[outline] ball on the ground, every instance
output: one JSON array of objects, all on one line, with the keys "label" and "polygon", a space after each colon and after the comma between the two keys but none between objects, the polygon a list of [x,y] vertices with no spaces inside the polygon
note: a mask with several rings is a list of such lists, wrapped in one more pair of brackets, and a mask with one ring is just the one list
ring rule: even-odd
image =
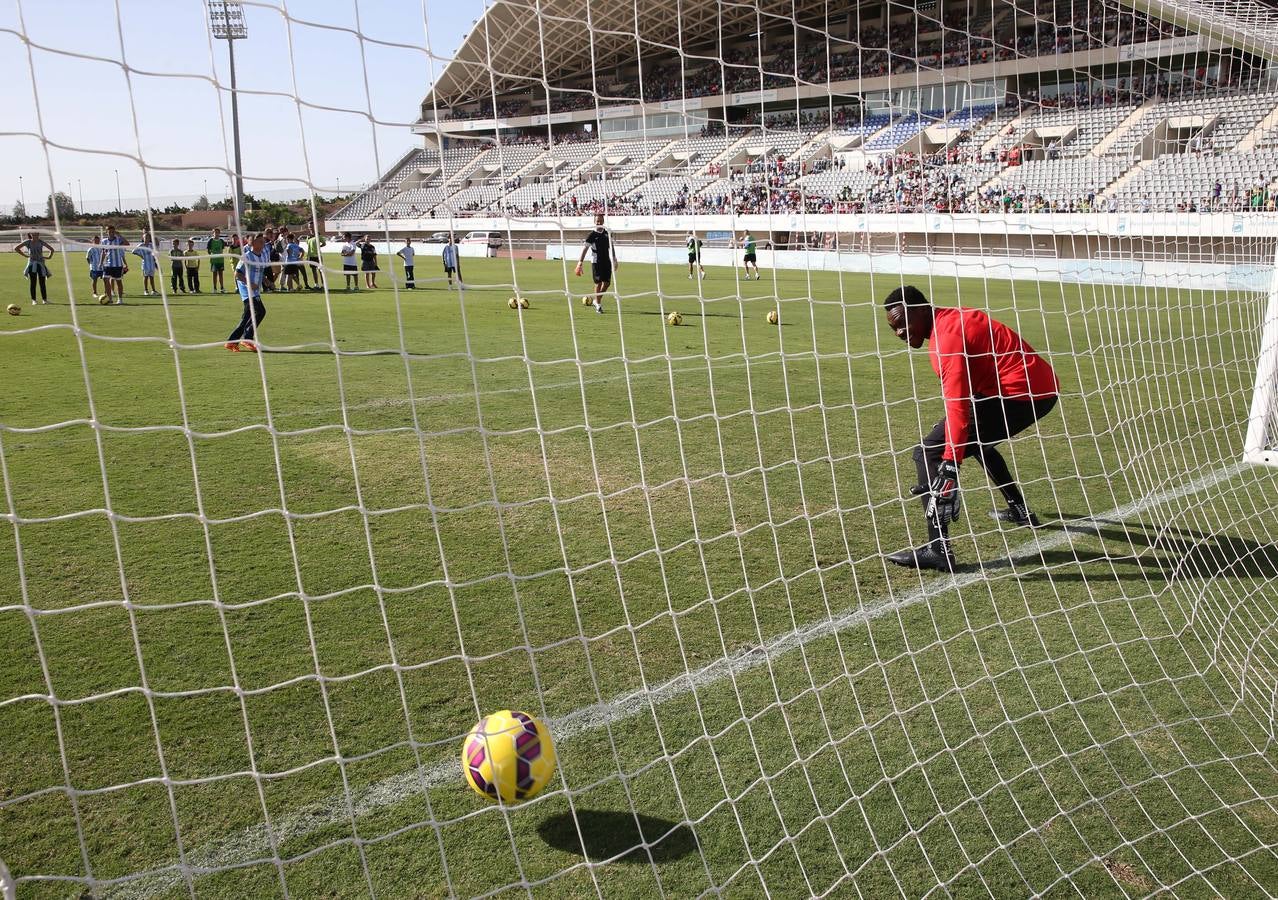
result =
[{"label": "ball on the ground", "polygon": [[778,324],[779,320],[779,316],[778,311],[774,309],[768,312],[767,317],[767,322],[772,325]]},{"label": "ball on the ground", "polygon": [[669,326],[677,326],[681,325],[683,318],[681,313],[677,311],[672,311],[667,315],[666,320]]},{"label": "ball on the ground", "polygon": [[588,306],[593,305],[594,301],[594,295],[587,294],[582,297],[582,304]]},{"label": "ball on the ground", "polygon": [[530,303],[528,299],[521,297],[517,297],[518,304],[521,309],[527,309],[530,307]]},{"label": "ball on the ground", "polygon": [[511,803],[529,799],[541,791],[552,778],[556,767],[556,755],[550,732],[540,720],[524,712],[504,710],[486,717],[476,724],[464,741],[461,756],[464,777],[471,788],[488,799]]},{"label": "ball on the ground", "polygon": [[110,297],[104,294],[98,298],[100,305],[111,305],[112,301]]},{"label": "ball on the ground", "polygon": [[519,305],[518,299],[512,296],[508,300],[508,307],[511,309],[518,309]]},{"label": "ball on the ground", "polygon": [[20,315],[21,311],[20,307],[16,304],[9,304],[7,307],[7,311],[9,315],[16,316]]}]

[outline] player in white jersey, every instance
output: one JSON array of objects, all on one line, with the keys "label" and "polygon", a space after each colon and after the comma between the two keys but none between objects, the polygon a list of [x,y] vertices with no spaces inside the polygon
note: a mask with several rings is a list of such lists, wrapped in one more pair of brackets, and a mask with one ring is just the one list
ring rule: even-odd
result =
[{"label": "player in white jersey", "polygon": [[108,225],[108,235],[102,242],[105,253],[104,266],[103,270],[104,274],[105,294],[109,306],[112,302],[113,289],[116,297],[114,303],[121,306],[124,302],[123,283],[123,276],[127,273],[128,269],[125,257],[126,252],[123,248],[129,245],[128,241],[118,234],[114,225]]},{"label": "player in white jersey", "polygon": [[155,279],[158,268],[154,245],[149,231],[143,233],[143,239],[139,246],[132,251],[133,255],[140,257],[142,266],[143,284],[143,297],[160,296]]},{"label": "player in white jersey", "polygon": [[409,289],[415,289],[415,277],[414,270],[416,249],[412,247],[412,237],[406,238],[405,246],[398,251],[396,255],[400,257],[403,261],[405,276],[406,287]]},{"label": "player in white jersey", "polygon": [[103,269],[105,252],[101,245],[101,237],[95,233],[93,240],[93,245],[89,247],[86,253],[86,260],[88,264],[91,281],[91,295],[93,300],[99,300],[101,296],[98,291],[98,281],[104,277]]}]

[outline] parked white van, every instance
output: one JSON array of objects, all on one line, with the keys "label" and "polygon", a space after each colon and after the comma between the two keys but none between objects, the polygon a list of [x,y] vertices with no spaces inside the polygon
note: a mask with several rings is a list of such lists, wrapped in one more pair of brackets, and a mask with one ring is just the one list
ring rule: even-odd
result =
[{"label": "parked white van", "polygon": [[460,241],[464,245],[486,245],[491,256],[503,246],[503,233],[496,231],[471,231]]}]

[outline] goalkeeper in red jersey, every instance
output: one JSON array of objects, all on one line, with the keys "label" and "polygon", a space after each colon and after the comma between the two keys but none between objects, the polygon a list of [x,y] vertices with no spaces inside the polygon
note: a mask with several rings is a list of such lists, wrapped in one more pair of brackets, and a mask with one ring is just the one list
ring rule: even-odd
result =
[{"label": "goalkeeper in red jersey", "polygon": [[888,324],[899,338],[916,350],[927,344],[931,365],[940,378],[946,415],[912,452],[919,480],[914,492],[922,496],[929,539],[926,545],[889,554],[888,561],[905,567],[954,572],[955,561],[948,535],[948,524],[957,519],[962,504],[958,488],[958,469],[966,457],[973,457],[1005,498],[1007,507],[994,513],[995,518],[1009,525],[1035,527],[1039,525],[995,445],[1025,430],[1055,407],[1060,386],[1052,367],[1012,329],[974,308],[933,308],[923,293],[911,285],[892,290],[884,302]]}]

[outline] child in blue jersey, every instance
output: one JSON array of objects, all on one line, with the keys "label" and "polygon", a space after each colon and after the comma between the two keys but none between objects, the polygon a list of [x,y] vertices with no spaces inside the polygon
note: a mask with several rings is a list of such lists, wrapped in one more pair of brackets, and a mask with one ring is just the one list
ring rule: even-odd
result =
[{"label": "child in blue jersey", "polygon": [[294,233],[287,233],[284,255],[285,264],[283,272],[284,276],[284,290],[301,290],[301,279],[302,261],[304,257],[304,252]]},{"label": "child in blue jersey", "polygon": [[93,300],[99,300],[98,281],[104,277],[103,268],[104,253],[99,235],[93,235],[93,245],[86,251],[86,258],[89,268],[89,273],[91,280],[91,295]]},{"label": "child in blue jersey", "polygon": [[132,251],[133,255],[138,256],[141,260],[143,280],[143,296],[147,297],[160,295],[155,280],[158,267],[150,231],[143,233],[143,239],[139,246]]}]

